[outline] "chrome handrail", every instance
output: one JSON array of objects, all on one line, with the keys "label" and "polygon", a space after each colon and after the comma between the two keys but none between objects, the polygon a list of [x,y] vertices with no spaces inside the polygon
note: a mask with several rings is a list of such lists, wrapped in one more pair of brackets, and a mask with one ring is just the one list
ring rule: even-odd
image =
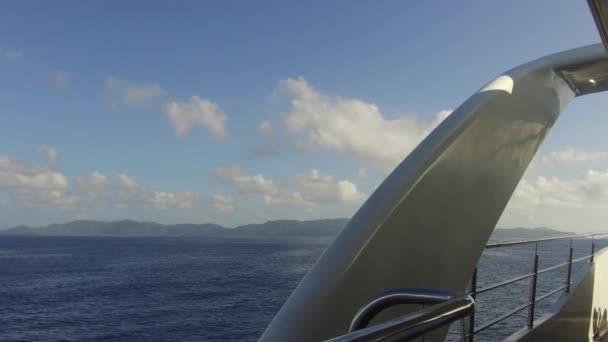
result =
[{"label": "chrome handrail", "polygon": [[[498,283],[493,284],[477,290],[476,293],[478,295],[498,288],[530,278],[534,276],[534,273],[529,273],[524,275],[515,277]],[[591,254],[580,258],[574,259],[570,262],[563,263],[549,267],[543,269],[538,271],[537,274],[541,274],[562,267],[582,261],[586,260],[591,258]]]},{"label": "chrome handrail", "polygon": [[469,316],[474,309],[474,299],[469,295],[464,295],[423,309],[417,312],[403,316],[365,328],[357,330],[329,340],[327,342],[391,341],[406,340],[422,336],[428,332]]},{"label": "chrome handrail", "polygon": [[533,244],[552,241],[578,239],[586,237],[591,237],[603,235],[608,235],[608,232],[601,232],[599,233],[591,233],[570,235],[557,237],[553,238],[549,238],[529,240],[521,240],[517,241],[505,242],[490,244],[488,244],[484,247],[487,249],[499,248],[516,246],[520,245]]},{"label": "chrome handrail", "polygon": [[[453,291],[430,289],[396,289],[383,292],[359,309],[352,320],[347,334],[328,340],[328,342],[373,341],[390,341],[405,340],[423,336],[427,333],[462,318],[463,329],[460,341],[473,341],[474,335],[502,321],[527,308],[528,312],[528,326],[533,327],[535,304],[562,291],[570,292],[572,264],[589,259],[591,263],[595,254],[595,236],[608,235],[608,233],[591,233],[551,238],[491,244],[485,247],[489,249],[515,246],[529,244],[535,244],[533,269],[531,273],[515,277],[477,290],[477,269],[474,270],[470,285],[470,290],[465,295],[457,297]],[[528,302],[486,323],[480,327],[475,328],[475,301],[477,295],[530,278],[530,298]],[[567,262],[552,266],[539,270],[538,243],[561,240],[570,239],[570,250]],[[538,275],[568,265],[566,284],[548,292],[537,298],[536,293]],[[432,305],[419,311],[368,327],[367,326],[377,314],[390,307],[403,304]],[[573,260],[572,239],[591,237],[591,254]],[[465,320],[468,316],[468,329],[465,328]]]},{"label": "chrome handrail", "polygon": [[527,303],[516,308],[512,310],[474,330],[474,335],[502,321],[523,310],[530,307],[534,303],[537,303],[565,289],[567,285],[563,285],[549,292],[538,298],[532,303],[532,302]]},{"label": "chrome handrail", "polygon": [[382,311],[392,306],[403,304],[434,305],[447,301],[456,297],[454,292],[445,290],[423,289],[394,289],[382,293],[358,310],[351,322],[348,332],[352,332],[366,327],[373,318]]},{"label": "chrome handrail", "polygon": [[[497,283],[485,287],[477,290],[477,269],[475,269],[470,283],[470,290],[468,293],[474,298],[480,294],[527,279],[531,278],[530,287],[530,298],[527,303],[512,310],[496,318],[480,327],[475,328],[475,313],[473,312],[469,318],[468,341],[473,341],[474,335],[498,323],[527,308],[528,310],[527,326],[532,328],[534,324],[534,320],[535,304],[540,301],[556,294],[563,290],[568,294],[570,291],[572,268],[572,264],[589,259],[592,264],[595,253],[595,236],[608,235],[605,231],[600,233],[594,233],[571,235],[554,238],[518,241],[490,244],[486,245],[486,249],[500,248],[531,244],[535,244],[533,269],[531,273],[525,274]],[[569,240],[570,244],[568,261],[563,263],[538,270],[538,243],[562,240]],[[565,285],[559,287],[545,294],[536,299],[536,291],[538,275],[560,268],[568,265],[567,275]],[[572,240],[591,236],[591,251],[589,255],[573,259],[573,253]]]}]

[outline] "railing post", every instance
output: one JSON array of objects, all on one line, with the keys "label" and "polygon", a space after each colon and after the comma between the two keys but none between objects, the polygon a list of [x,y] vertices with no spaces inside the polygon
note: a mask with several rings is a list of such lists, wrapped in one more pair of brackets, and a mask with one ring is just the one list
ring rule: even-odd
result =
[{"label": "railing post", "polygon": [[[425,336],[424,333],[421,337],[421,342],[425,342]],[[422,304],[418,307],[420,307],[420,310],[423,310],[424,309],[424,305]]]},{"label": "railing post", "polygon": [[566,291],[564,292],[568,293],[570,292],[571,278],[572,270],[573,250],[572,244],[572,240],[570,240],[569,256],[568,263],[568,271],[567,276]]},{"label": "railing post", "polygon": [[593,263],[594,259],[594,254],[595,246],[594,239],[594,235],[592,235],[592,241],[591,250],[590,263]]},{"label": "railing post", "polygon": [[466,341],[467,331],[465,319],[465,317],[464,316],[461,320],[461,337],[460,341],[464,342]]},{"label": "railing post", "polygon": [[[469,319],[469,329],[468,338],[469,342],[473,342],[474,338],[475,310],[475,306],[471,312]],[[470,294],[473,299],[476,300],[477,282],[477,268],[475,268],[475,269],[472,276],[470,286]]]},{"label": "railing post", "polygon": [[539,259],[537,250],[538,246],[538,242],[535,246],[535,251],[533,269],[533,276],[531,280],[530,287],[530,304],[528,312],[528,327],[531,328],[533,327],[536,296],[536,289],[538,273],[538,261]]}]

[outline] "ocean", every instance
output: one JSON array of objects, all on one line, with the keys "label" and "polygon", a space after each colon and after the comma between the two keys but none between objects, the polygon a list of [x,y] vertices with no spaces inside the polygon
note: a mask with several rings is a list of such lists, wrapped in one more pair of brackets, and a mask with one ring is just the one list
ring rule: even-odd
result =
[{"label": "ocean", "polygon": [[[331,239],[296,238],[290,239],[234,239],[184,238],[1,236],[0,241],[0,341],[256,341],[294,288],[329,244]],[[479,264],[479,287],[530,272],[533,251],[530,246],[486,250]],[[480,296],[477,302],[476,323],[480,325],[526,302],[530,286],[526,280]],[[527,310],[479,334],[476,341],[500,340],[523,326]],[[539,250],[541,268],[567,261],[568,242],[541,243]],[[539,276],[538,296],[564,284],[566,278],[566,267]],[[574,243],[576,257],[589,254],[591,240],[581,240]],[[548,310],[558,295],[539,303],[536,318]],[[582,276],[583,264],[574,266],[574,279]],[[607,245],[606,241],[598,241],[596,250]]]}]

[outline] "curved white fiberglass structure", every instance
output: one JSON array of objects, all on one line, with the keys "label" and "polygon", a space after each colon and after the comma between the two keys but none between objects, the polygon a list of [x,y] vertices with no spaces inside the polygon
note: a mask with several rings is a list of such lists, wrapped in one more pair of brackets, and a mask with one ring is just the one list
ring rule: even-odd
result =
[{"label": "curved white fiberglass structure", "polygon": [[[551,55],[510,70],[489,83],[468,99],[426,138],[386,179],[359,210],[305,278],[294,291],[262,336],[261,341],[318,341],[345,334],[358,308],[382,291],[398,288],[432,288],[464,293],[486,243],[514,190],[541,143],[569,101],[574,97],[608,89],[608,54],[599,44]],[[402,306],[382,313],[374,322],[397,316],[418,309]],[[444,338],[445,328],[434,333],[433,340]]]}]

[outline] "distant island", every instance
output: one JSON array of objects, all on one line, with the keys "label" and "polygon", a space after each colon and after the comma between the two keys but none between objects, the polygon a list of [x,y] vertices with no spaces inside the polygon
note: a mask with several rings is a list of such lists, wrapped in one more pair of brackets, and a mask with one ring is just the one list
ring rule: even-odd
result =
[{"label": "distant island", "polygon": [[[335,237],[349,220],[345,218],[333,219],[309,220],[304,221],[294,220],[274,220],[259,224],[250,224],[239,226],[235,228],[228,228],[215,224],[178,224],[166,225],[158,223],[129,220],[109,221],[80,220],[61,224],[56,224],[40,227],[21,226],[0,230],[0,235],[42,235],[65,236],[168,236],[172,237],[187,236],[227,238],[269,238],[292,237]],[[566,232],[543,227],[539,228],[524,228],[496,229],[489,240],[535,239],[556,237],[574,234],[570,232]]]}]

